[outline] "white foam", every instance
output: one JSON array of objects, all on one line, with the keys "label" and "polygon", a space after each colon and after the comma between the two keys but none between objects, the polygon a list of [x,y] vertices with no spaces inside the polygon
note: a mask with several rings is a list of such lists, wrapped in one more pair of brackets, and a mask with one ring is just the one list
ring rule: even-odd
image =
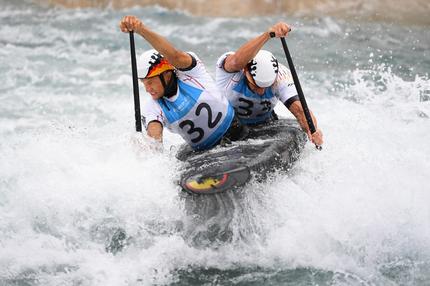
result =
[{"label": "white foam", "polygon": [[[8,71],[1,79],[0,110],[0,279],[38,279],[45,285],[73,284],[102,285],[167,284],[175,280],[174,270],[192,267],[227,269],[252,267],[292,269],[299,266],[354,274],[374,284],[387,282],[379,270],[395,261],[400,263],[407,258],[418,264],[429,261],[430,213],[427,180],[430,169],[429,101],[423,97],[430,88],[428,76],[417,73],[412,79],[405,79],[390,67],[377,64],[379,53],[373,51],[374,65],[354,68],[354,63],[331,70],[323,61],[316,63],[312,76],[299,70],[300,79],[311,109],[316,115],[325,137],[324,149],[319,153],[308,143],[299,161],[287,176],[277,174],[266,184],[252,183],[241,202],[228,195],[236,207],[223,218],[231,218],[233,242],[221,244],[216,248],[201,248],[190,245],[186,233],[175,228],[178,221],[186,227],[205,228],[214,221],[193,225],[198,219],[188,214],[175,180],[181,166],[174,157],[174,151],[183,141],[176,135],[165,132],[164,153],[153,152],[152,142],[133,132],[134,122],[133,103],[127,35],[118,31],[117,22],[124,13],[133,12],[147,17],[149,24],[168,22],[159,29],[187,49],[199,50],[199,56],[208,63],[208,70],[213,73],[212,63],[224,50],[238,47],[247,39],[265,30],[273,19],[252,18],[253,25],[244,26],[247,20],[205,19],[164,11],[135,9],[117,12],[85,9],[71,11],[56,9],[46,10],[29,9],[0,12],[2,47],[0,57]],[[320,30],[314,30],[316,22],[305,22],[300,29],[317,45],[331,37],[341,37],[350,30],[344,23],[328,18],[321,20]],[[116,257],[105,252],[103,233],[116,226],[122,226],[136,241]],[[35,34],[27,28],[47,15],[53,19],[39,24],[43,31]],[[193,27],[197,22],[203,29],[180,30],[174,19]],[[285,107],[278,105],[275,110],[283,117],[292,117]],[[157,12],[176,18],[161,21]],[[11,24],[9,16],[15,16],[23,22]],[[350,45],[357,44],[352,37],[344,37]],[[138,49],[144,49],[143,41],[137,38]],[[279,50],[278,41],[269,43]],[[366,65],[371,53],[366,51]],[[323,58],[325,50],[316,53]],[[69,23],[61,27],[61,19]],[[18,39],[10,34],[22,34]]]}]

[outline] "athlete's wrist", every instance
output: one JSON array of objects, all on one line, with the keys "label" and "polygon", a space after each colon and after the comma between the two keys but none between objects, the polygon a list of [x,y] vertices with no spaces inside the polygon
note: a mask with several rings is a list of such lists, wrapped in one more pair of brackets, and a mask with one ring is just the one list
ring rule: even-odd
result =
[{"label": "athlete's wrist", "polygon": [[145,27],[143,23],[140,23],[137,28],[136,31],[137,33],[143,37],[145,33]]}]

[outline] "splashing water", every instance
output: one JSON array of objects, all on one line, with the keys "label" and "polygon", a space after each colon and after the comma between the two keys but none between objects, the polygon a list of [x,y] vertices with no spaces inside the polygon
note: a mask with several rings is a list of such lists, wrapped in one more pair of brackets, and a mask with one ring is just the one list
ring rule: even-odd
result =
[{"label": "splashing water", "polygon": [[[0,83],[0,285],[138,285],[161,284],[184,285],[421,285],[430,284],[430,212],[427,179],[430,169],[430,91],[428,50],[430,35],[427,27],[351,22],[329,18],[283,19],[296,26],[288,41],[309,105],[317,116],[326,141],[323,152],[317,152],[309,143],[299,160],[288,174],[276,174],[266,183],[253,182],[242,192],[214,196],[209,199],[195,198],[181,193],[176,182],[181,165],[174,157],[175,151],[182,141],[177,135],[166,133],[163,153],[152,152],[151,142],[133,132],[133,111],[127,35],[120,33],[116,25],[123,15],[136,14],[181,49],[195,51],[204,61],[213,76],[216,58],[227,50],[237,49],[243,42],[263,31],[279,19],[269,18],[236,19],[195,17],[158,8],[137,8],[121,10],[43,8],[33,4],[3,1],[0,14],[1,76]],[[106,244],[114,230],[123,228],[128,236],[128,247],[115,255],[105,252]],[[284,61],[280,42],[273,40],[266,45],[280,60]],[[150,47],[140,39],[136,39],[137,51],[141,52]],[[282,116],[292,116],[281,105],[275,109]]]}]

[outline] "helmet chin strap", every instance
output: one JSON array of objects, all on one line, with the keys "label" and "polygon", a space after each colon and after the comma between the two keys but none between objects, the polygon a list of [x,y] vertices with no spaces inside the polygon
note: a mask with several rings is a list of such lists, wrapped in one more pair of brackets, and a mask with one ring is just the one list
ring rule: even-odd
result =
[{"label": "helmet chin strap", "polygon": [[172,70],[171,74],[171,78],[169,82],[170,83],[166,83],[165,76],[164,78],[164,73],[160,74],[159,77],[164,89],[164,93],[163,97],[170,98],[177,94],[177,77],[176,75]]}]

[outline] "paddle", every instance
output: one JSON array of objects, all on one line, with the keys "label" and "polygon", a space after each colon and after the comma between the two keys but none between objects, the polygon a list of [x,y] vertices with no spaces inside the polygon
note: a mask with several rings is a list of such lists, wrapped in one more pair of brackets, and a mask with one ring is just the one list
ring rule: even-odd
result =
[{"label": "paddle", "polygon": [[139,90],[137,72],[136,56],[135,51],[134,34],[133,30],[129,32],[130,39],[130,43],[131,65],[132,70],[133,88],[134,98],[135,118],[136,132],[141,132],[142,130],[141,114],[140,109]]},{"label": "paddle", "polygon": [[[286,41],[284,37],[279,38],[281,39],[282,44],[288,63],[293,79],[303,110],[311,133],[312,134],[316,132],[316,129],[311,116],[300,84],[294,65],[290,54],[288,49]],[[322,150],[322,146],[315,144],[316,149],[321,150]]]}]

